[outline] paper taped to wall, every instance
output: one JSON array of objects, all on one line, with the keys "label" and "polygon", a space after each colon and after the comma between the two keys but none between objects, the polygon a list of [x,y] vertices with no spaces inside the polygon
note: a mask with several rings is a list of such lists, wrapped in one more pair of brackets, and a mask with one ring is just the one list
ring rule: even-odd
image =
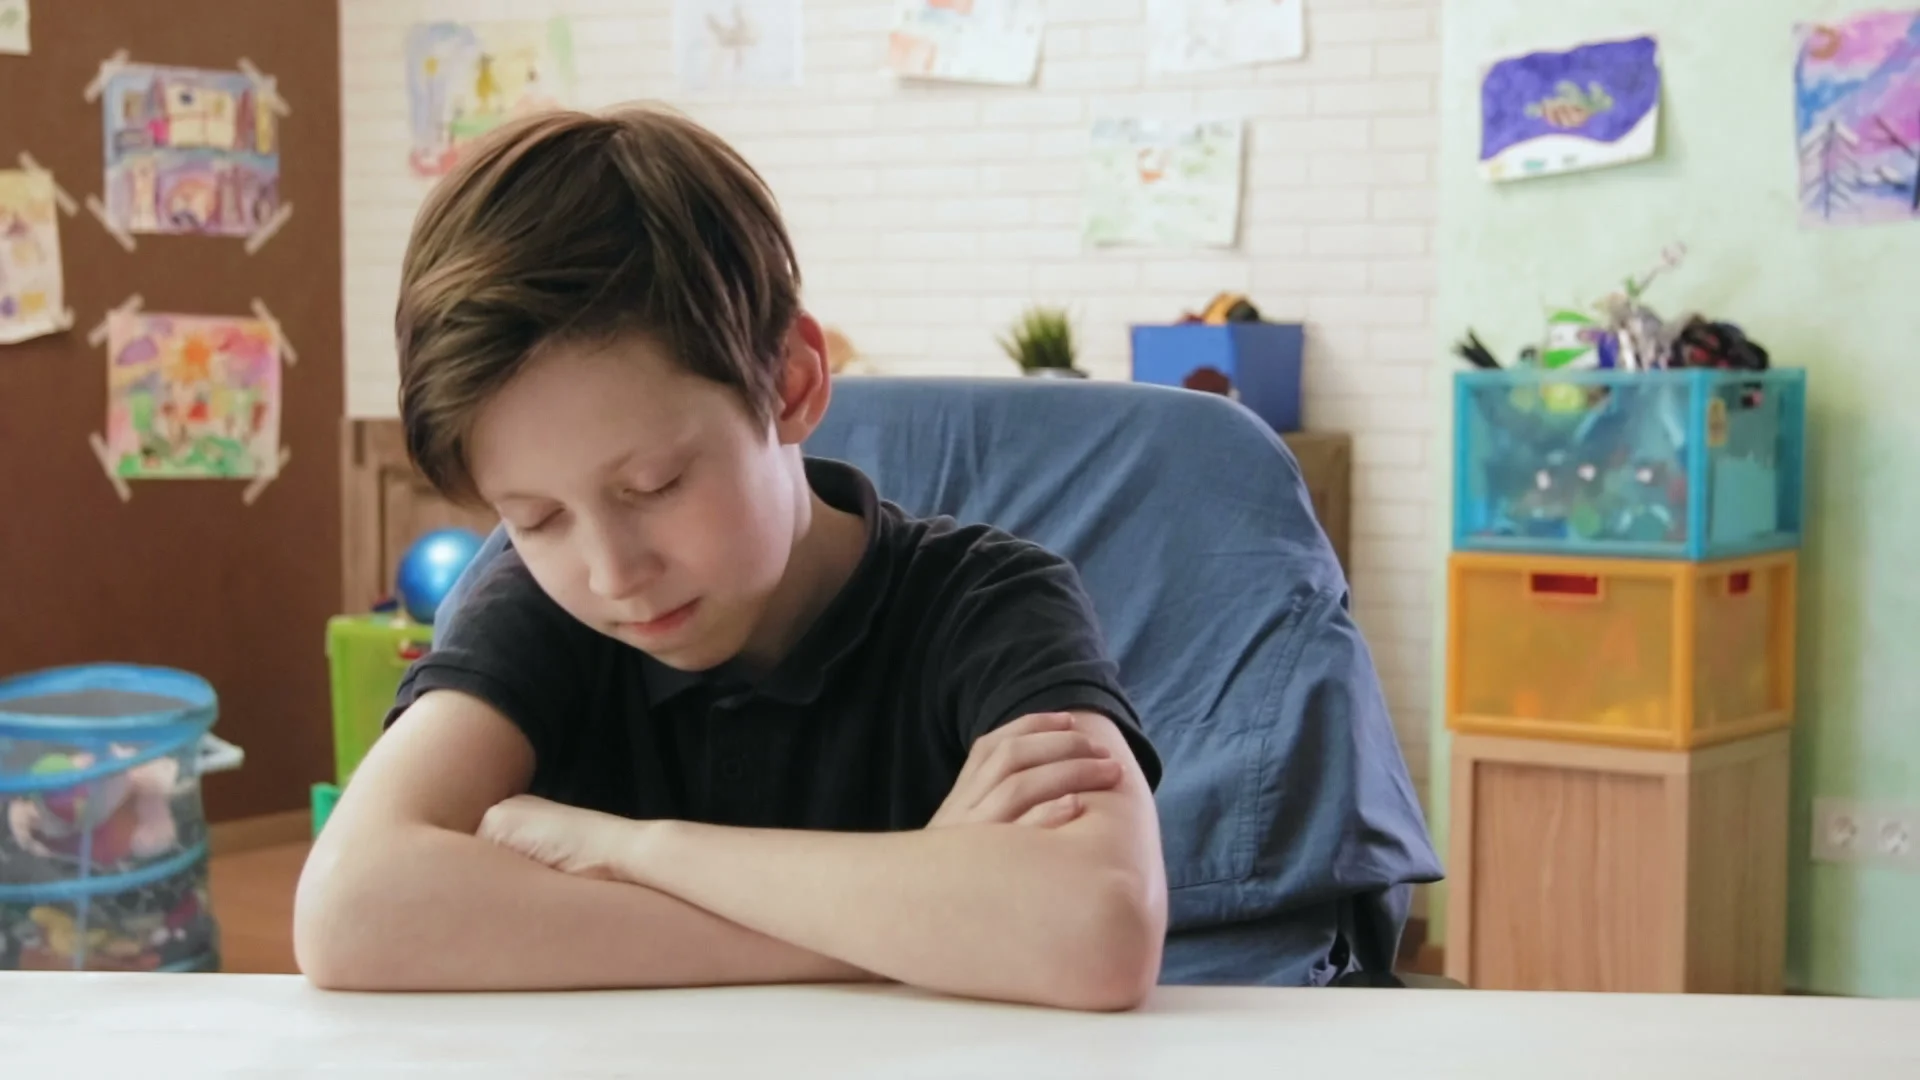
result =
[{"label": "paper taped to wall", "polygon": [[104,443],[111,473],[124,479],[252,478],[276,475],[280,463],[281,375],[280,337],[276,325],[263,319],[117,311],[108,320],[108,411]]},{"label": "paper taped to wall", "polygon": [[30,53],[30,10],[28,0],[0,0],[0,54],[26,55]]},{"label": "paper taped to wall", "polygon": [[902,77],[1018,85],[1030,84],[1035,80],[1045,24],[1044,6],[1040,0],[897,0],[895,23],[888,42],[887,66],[893,73]]},{"label": "paper taped to wall", "polygon": [[1796,28],[1799,45],[1795,70],[1796,131],[1798,140],[1801,223],[1808,228],[1831,228],[1911,221],[1920,217],[1920,11],[1878,11]]},{"label": "paper taped to wall", "polygon": [[1243,121],[1222,119],[1187,121],[1124,118],[1097,120],[1092,128],[1083,221],[1083,239],[1094,245],[1140,244],[1173,247],[1233,247],[1237,239],[1242,173]]},{"label": "paper taped to wall", "polygon": [[1482,80],[1482,139],[1480,173],[1490,181],[1515,180],[1620,165],[1650,158],[1656,153],[1662,79],[1657,41],[1650,35],[1626,40],[1586,44],[1566,51],[1540,51],[1501,60],[1487,67]]},{"label": "paper taped to wall", "polygon": [[1157,73],[1193,73],[1303,58],[1305,51],[1303,0],[1149,0],[1147,9],[1148,69]]},{"label": "paper taped to wall", "polygon": [[542,109],[571,104],[576,94],[571,24],[561,17],[541,22],[438,22],[415,25],[408,30],[404,45],[411,137],[409,163],[415,176],[441,176],[453,166],[462,147],[514,117]]},{"label": "paper taped to wall", "polygon": [[789,88],[801,85],[803,61],[803,28],[801,0],[675,0],[675,57],[678,82],[683,90],[699,92],[737,88]]},{"label": "paper taped to wall", "polygon": [[280,198],[280,155],[274,94],[263,94],[248,73],[120,63],[107,72],[101,86],[105,151],[105,225],[122,234],[182,234],[249,237],[284,213]]},{"label": "paper taped to wall", "polygon": [[72,326],[73,314],[64,304],[63,270],[58,223],[60,208],[59,192],[50,173],[36,169],[0,169],[0,344],[11,344],[64,330]]}]

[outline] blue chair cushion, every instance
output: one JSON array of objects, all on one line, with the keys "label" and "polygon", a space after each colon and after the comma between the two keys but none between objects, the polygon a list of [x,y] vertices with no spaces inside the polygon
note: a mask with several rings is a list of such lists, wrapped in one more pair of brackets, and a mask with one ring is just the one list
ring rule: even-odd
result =
[{"label": "blue chair cushion", "polygon": [[[913,513],[985,522],[1043,544],[1078,566],[1131,697],[1166,766],[1157,794],[1172,899],[1163,983],[1324,984],[1352,969],[1391,970],[1414,885],[1441,874],[1364,640],[1348,611],[1345,577],[1313,513],[1297,463],[1278,436],[1243,407],[1219,396],[1140,384],[1054,380],[847,377],[836,381],[829,415],[804,448],[809,455],[847,461],[869,474],[883,496]],[[506,541],[497,532],[467,578]]]}]

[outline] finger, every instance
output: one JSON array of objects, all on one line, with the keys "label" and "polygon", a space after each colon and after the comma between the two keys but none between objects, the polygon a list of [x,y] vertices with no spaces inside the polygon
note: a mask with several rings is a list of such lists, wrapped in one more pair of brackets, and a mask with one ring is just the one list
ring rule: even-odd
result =
[{"label": "finger", "polygon": [[1002,748],[1022,739],[1043,733],[1072,731],[1073,717],[1067,713],[1037,713],[1022,716],[988,733],[974,742],[952,789],[962,806],[972,806],[1005,775],[1004,762],[1000,772],[983,779],[982,775],[996,754],[1004,752]]},{"label": "finger", "polygon": [[955,786],[960,806],[973,809],[992,791],[1010,777],[1024,770],[1057,761],[1079,758],[1093,759],[1099,756],[1092,741],[1085,736],[1071,731],[1045,731],[1023,735],[1002,741],[983,757],[974,761],[972,769]]},{"label": "finger", "polygon": [[510,812],[503,809],[503,805],[495,805],[484,813],[476,834],[481,838],[492,840],[501,835],[508,827],[507,817]]},{"label": "finger", "polygon": [[1010,777],[987,793],[978,806],[974,820],[997,822],[1015,822],[1034,807],[1065,796],[1110,790],[1119,784],[1122,774],[1120,763],[1107,759],[1082,758],[1051,763],[1021,772]]},{"label": "finger", "polygon": [[979,774],[989,788],[1017,772],[1060,761],[1078,759],[1097,759],[1110,757],[1111,753],[1105,746],[1078,732],[1061,731],[1032,734],[1002,743],[981,767]]},{"label": "finger", "polygon": [[977,739],[972,748],[972,754],[984,754],[990,752],[1000,744],[1029,735],[1046,732],[1071,730],[1073,723],[1072,714],[1064,712],[1026,714],[991,731]]},{"label": "finger", "polygon": [[1033,827],[1050,828],[1061,826],[1077,818],[1084,811],[1084,803],[1077,794],[1069,794],[1033,807],[1018,819],[1017,824]]}]

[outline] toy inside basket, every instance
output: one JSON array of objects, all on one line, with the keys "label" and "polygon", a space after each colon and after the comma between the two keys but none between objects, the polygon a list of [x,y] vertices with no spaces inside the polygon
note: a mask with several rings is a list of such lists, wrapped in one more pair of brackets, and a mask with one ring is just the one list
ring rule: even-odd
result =
[{"label": "toy inside basket", "polygon": [[204,739],[217,714],[216,695],[204,680],[181,671],[125,665],[92,665],[51,670],[0,681],[0,963],[0,969],[207,970],[218,967],[218,932],[207,894],[207,828],[200,795]]}]

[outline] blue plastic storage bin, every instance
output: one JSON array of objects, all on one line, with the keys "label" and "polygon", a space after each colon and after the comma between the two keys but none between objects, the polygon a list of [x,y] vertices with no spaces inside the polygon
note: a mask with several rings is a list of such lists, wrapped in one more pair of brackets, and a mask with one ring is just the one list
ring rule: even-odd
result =
[{"label": "blue plastic storage bin", "polygon": [[1221,393],[1239,400],[1281,434],[1301,431],[1301,388],[1304,335],[1301,325],[1274,323],[1235,323],[1223,325],[1188,324],[1133,327],[1131,333],[1132,381]]},{"label": "blue plastic storage bin", "polygon": [[1704,560],[1798,547],[1801,533],[1805,416],[1805,373],[1801,369],[1748,372],[1709,370],[1563,372],[1528,370],[1460,372],[1455,383],[1454,545],[1456,549]]},{"label": "blue plastic storage bin", "polygon": [[0,969],[187,971],[218,969],[218,933],[207,890],[207,828],[200,797],[201,741],[215,719],[218,703],[210,685],[196,676],[168,669],[120,665],[90,665],[49,670],[0,681],[0,954]]}]

